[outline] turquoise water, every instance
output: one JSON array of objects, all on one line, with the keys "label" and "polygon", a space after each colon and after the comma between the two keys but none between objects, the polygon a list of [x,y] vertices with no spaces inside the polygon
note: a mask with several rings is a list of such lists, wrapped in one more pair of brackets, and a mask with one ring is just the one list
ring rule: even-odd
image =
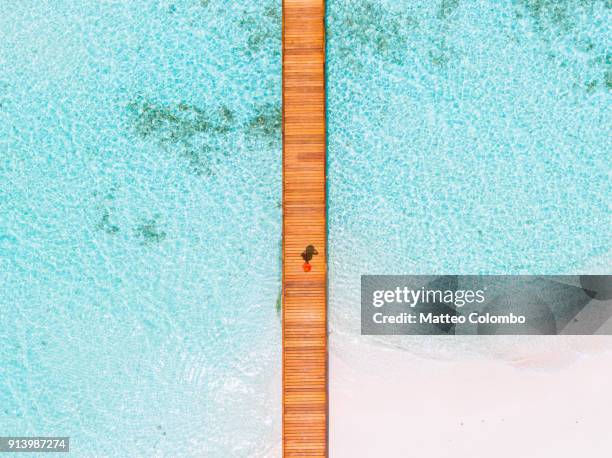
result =
[{"label": "turquoise water", "polygon": [[280,323],[276,307],[280,284],[281,182],[280,97],[280,0],[262,2],[105,0],[55,1],[3,1],[0,28],[0,424],[2,435],[70,435],[72,455],[82,457],[266,457],[270,446],[280,440],[277,373],[280,367]]},{"label": "turquoise water", "polygon": [[612,190],[610,178],[612,61],[611,40],[612,9],[609,1],[488,0],[468,1],[328,1],[328,110],[330,309],[333,332],[359,333],[359,278],[360,274],[610,273],[611,225],[609,201]]},{"label": "turquoise water", "polygon": [[[276,374],[280,367],[280,324],[275,306],[279,290],[280,192],[280,2],[165,1],[4,1],[0,27],[0,428],[5,435],[71,435],[74,457],[234,457],[272,456],[281,415]],[[609,1],[349,1],[328,0],[328,70],[330,305],[333,331],[358,327],[359,275],[367,273],[582,273],[594,258],[601,273],[610,273],[610,91],[612,84]]]}]

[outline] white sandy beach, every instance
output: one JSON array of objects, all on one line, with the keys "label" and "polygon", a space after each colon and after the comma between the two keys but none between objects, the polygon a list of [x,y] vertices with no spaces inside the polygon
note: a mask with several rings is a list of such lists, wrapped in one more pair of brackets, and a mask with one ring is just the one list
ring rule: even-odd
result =
[{"label": "white sandy beach", "polygon": [[[369,343],[366,337],[349,337],[332,334],[330,340],[330,458],[409,458],[486,458],[609,457],[612,446],[612,435],[609,430],[612,401],[612,337],[514,337],[515,341],[506,340],[507,352],[500,345],[495,356],[460,355],[453,359],[439,360],[416,356],[405,350],[387,348]],[[481,337],[471,337],[475,346],[482,342]]]}]

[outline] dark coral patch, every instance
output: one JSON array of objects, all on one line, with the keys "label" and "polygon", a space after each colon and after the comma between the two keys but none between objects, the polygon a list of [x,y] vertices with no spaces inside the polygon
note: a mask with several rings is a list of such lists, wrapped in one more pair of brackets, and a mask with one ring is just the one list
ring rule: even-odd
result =
[{"label": "dark coral patch", "polygon": [[133,126],[136,133],[144,138],[154,137],[161,141],[174,143],[187,140],[200,133],[226,133],[230,127],[226,121],[213,110],[209,111],[194,105],[185,103],[171,104],[162,104],[142,97],[138,97],[128,105],[127,109],[133,120]]},{"label": "dark coral patch", "polygon": [[[594,42],[592,38],[584,39],[584,32],[578,25],[584,21],[575,19],[578,18],[596,15],[599,7],[609,8],[612,3],[608,0],[516,0],[520,11],[525,12],[527,17],[531,18],[534,30],[536,30],[543,40],[553,47],[559,38],[571,42],[579,54],[585,53],[589,55],[588,65],[603,73],[603,83],[599,84],[598,79],[594,79],[590,69],[585,73],[583,81],[577,84],[584,87],[588,94],[595,92],[600,87],[610,88],[607,78],[607,74],[609,67],[606,44]],[[572,62],[560,62],[559,66],[566,67]],[[552,58],[559,53],[548,53]]]},{"label": "dark coral patch", "polygon": [[206,143],[210,136],[224,135],[232,131],[235,127],[235,116],[232,110],[224,104],[218,108],[206,109],[190,104],[182,102],[177,104],[162,104],[142,97],[138,97],[128,105],[127,110],[130,117],[133,131],[143,139],[156,141],[167,150],[175,152],[178,156],[187,160],[188,170],[195,175],[210,175],[212,171],[211,161],[213,157],[212,150]]},{"label": "dark coral patch", "polygon": [[459,6],[461,0],[442,0],[438,12],[438,18],[445,19],[452,15]]},{"label": "dark coral patch", "polygon": [[96,225],[96,229],[104,232],[111,235],[117,234],[120,230],[119,226],[111,223],[110,214],[109,210],[105,209],[99,221]]},{"label": "dark coral patch", "polygon": [[265,105],[258,107],[256,114],[252,118],[249,123],[249,128],[253,131],[269,137],[275,137],[279,135],[282,127],[282,111],[280,106],[275,104],[265,104]]},{"label": "dark coral patch", "polygon": [[198,148],[190,147],[192,146],[187,147],[181,151],[180,155],[188,161],[189,171],[195,175],[201,176],[204,175],[209,176],[213,174],[211,162],[212,162],[212,149],[206,145],[203,145]]},{"label": "dark coral patch", "polygon": [[153,218],[147,219],[142,221],[135,229],[135,234],[143,240],[143,244],[148,244],[159,243],[163,241],[166,237],[166,232],[159,228],[159,215],[155,215]]},{"label": "dark coral patch", "polygon": [[336,42],[335,47],[340,54],[341,60],[358,69],[364,68],[359,58],[369,54],[375,55],[380,59],[396,63],[401,63],[405,50],[409,43],[408,34],[416,27],[417,23],[410,15],[400,11],[392,11],[378,2],[370,1],[348,2],[345,7],[338,9],[336,15],[329,17],[327,35]]},{"label": "dark coral patch", "polygon": [[282,27],[281,7],[279,2],[274,1],[272,5],[265,7],[262,14],[255,14],[251,12],[245,12],[238,25],[243,29],[246,40],[246,48],[251,53],[257,53],[261,51],[265,48],[272,49],[275,56],[280,55]]}]

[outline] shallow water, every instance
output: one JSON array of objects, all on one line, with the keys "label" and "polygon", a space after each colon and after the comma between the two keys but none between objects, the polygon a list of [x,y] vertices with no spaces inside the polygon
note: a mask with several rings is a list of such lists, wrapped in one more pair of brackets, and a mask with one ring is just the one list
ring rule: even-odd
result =
[{"label": "shallow water", "polygon": [[[489,1],[346,1],[328,0],[329,249],[331,326],[334,333],[359,334],[359,278],[360,274],[609,273],[611,241],[609,203],[611,188],[609,177],[611,77],[610,28],[612,12],[608,2]],[[406,337],[402,342],[414,348],[445,346]],[[461,346],[455,338],[448,346]]]},{"label": "shallow water", "polygon": [[[280,322],[275,306],[280,287],[281,179],[280,104],[280,2],[164,1],[80,1],[4,1],[0,27],[0,398],[0,427],[4,435],[66,435],[72,437],[71,452],[80,457],[171,456],[252,457],[279,440],[280,407],[275,396],[280,359]],[[237,428],[237,419],[258,418]]]}]

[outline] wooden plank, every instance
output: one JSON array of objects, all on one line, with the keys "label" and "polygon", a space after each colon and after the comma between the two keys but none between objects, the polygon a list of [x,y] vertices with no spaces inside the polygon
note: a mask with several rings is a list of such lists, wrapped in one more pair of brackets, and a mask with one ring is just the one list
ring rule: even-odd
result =
[{"label": "wooden plank", "polygon": [[[326,220],[325,56],[324,0],[283,0],[283,457],[328,457],[328,429],[327,306]],[[312,270],[304,273],[301,252],[309,245],[313,245],[319,253],[311,260]]]}]

